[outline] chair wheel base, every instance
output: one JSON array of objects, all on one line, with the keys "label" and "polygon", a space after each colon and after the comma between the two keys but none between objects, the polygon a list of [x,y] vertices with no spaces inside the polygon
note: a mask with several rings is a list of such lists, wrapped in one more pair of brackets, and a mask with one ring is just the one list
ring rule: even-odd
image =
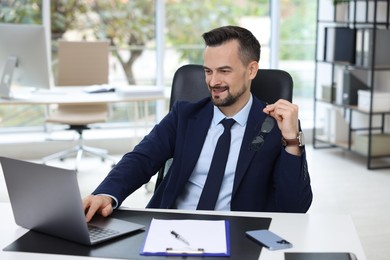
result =
[{"label": "chair wheel base", "polygon": [[108,160],[114,163],[110,166],[113,167],[116,165],[116,161],[110,156],[108,154],[106,150],[82,145],[78,145],[76,146],[71,148],[64,151],[58,152],[51,155],[47,156],[42,159],[43,163],[44,164],[45,164],[49,161],[57,159],[59,159],[61,162],[70,157],[73,155],[76,155],[76,162],[75,169],[77,173],[79,167],[78,166],[84,153],[100,158],[103,163],[107,160]]}]

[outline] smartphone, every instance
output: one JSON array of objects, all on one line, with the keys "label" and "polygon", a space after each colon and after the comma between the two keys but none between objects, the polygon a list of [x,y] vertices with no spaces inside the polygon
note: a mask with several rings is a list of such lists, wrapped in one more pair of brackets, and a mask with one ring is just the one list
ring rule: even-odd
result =
[{"label": "smartphone", "polygon": [[272,232],[268,230],[255,230],[251,231],[247,231],[246,234],[249,238],[259,243],[264,246],[270,250],[277,250],[291,248],[293,245],[288,241],[284,239]]}]

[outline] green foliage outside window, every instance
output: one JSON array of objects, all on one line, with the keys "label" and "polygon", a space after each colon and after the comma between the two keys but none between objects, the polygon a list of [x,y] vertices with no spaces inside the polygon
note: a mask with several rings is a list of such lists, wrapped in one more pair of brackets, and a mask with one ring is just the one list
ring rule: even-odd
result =
[{"label": "green foliage outside window", "polygon": [[282,17],[280,25],[280,43],[281,41],[279,60],[314,60],[315,52],[315,41],[316,7],[317,3],[313,0],[283,0],[281,3],[281,17]]}]

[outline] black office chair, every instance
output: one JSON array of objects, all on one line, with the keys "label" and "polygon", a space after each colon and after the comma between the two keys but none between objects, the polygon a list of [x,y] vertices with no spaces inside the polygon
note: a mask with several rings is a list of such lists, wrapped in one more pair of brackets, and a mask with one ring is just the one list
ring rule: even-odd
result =
[{"label": "black office chair", "polygon": [[[170,102],[169,107],[171,109],[175,101],[180,100],[195,102],[210,95],[205,79],[205,74],[203,65],[189,64],[181,67],[175,72],[172,83]],[[293,82],[292,78],[288,72],[282,70],[270,69],[259,69],[256,77],[252,80],[251,91],[254,96],[267,103],[273,103],[280,99],[284,99],[291,102],[293,93]],[[168,170],[172,160],[171,158],[162,169],[158,172],[155,188],[155,191],[163,179]]]}]

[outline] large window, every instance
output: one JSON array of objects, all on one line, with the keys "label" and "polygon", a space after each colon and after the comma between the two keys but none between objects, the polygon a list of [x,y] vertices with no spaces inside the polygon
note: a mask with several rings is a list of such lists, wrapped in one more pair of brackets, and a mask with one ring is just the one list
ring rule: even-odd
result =
[{"label": "large window", "polygon": [[294,93],[293,102],[299,105],[300,109],[300,119],[304,128],[311,128],[313,124],[313,97],[314,85],[315,51],[316,10],[317,1],[309,0],[281,0],[280,11],[280,37],[279,68],[288,71],[292,76],[294,80]]},{"label": "large window", "polygon": [[[166,1],[142,0],[116,0],[62,1],[43,1],[43,3],[52,3],[50,9],[53,70],[54,76],[56,69],[56,48],[58,39],[77,40],[111,39],[111,52],[110,83],[115,84],[146,85],[157,85],[170,86],[174,71],[184,63],[202,63],[204,46],[201,37],[202,33],[218,26],[230,24],[240,25],[252,31],[261,42],[262,50],[260,66],[264,68],[270,68],[270,38],[271,32],[270,5],[268,0],[202,0],[196,1],[186,0]],[[279,67],[287,70],[292,74],[295,83],[294,100],[300,102],[311,99],[313,70],[315,17],[315,1],[307,0],[280,0],[280,22],[280,30]],[[42,1],[36,0],[13,1],[3,0],[0,4],[0,22],[25,23],[42,23]],[[3,128],[10,127],[33,126],[43,129],[44,121],[44,107],[17,106],[11,107],[2,106],[0,110],[0,124]],[[140,115],[131,114],[139,104],[118,104],[114,107],[110,122],[126,123],[136,120]],[[155,102],[150,102],[148,112],[153,114]],[[143,116],[150,117],[150,113]]]}]

